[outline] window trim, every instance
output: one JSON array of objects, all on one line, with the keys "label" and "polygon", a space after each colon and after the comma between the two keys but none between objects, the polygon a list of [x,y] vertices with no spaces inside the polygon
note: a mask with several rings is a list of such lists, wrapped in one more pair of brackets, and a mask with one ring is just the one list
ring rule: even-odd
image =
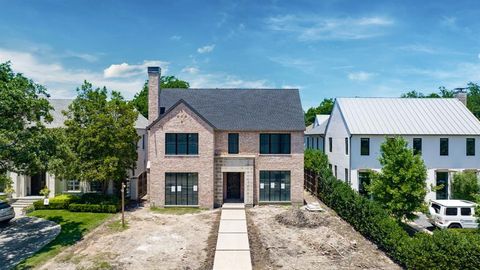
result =
[{"label": "window trim", "polygon": [[[360,155],[363,156],[370,156],[370,138],[360,138]],[[363,150],[363,146],[362,148],[364,142],[368,143],[367,144],[367,150],[364,154]]]},{"label": "window trim", "polygon": [[[66,187],[66,191],[69,192],[81,192],[80,180],[67,180]],[[71,185],[71,182],[77,183],[78,184],[73,184],[73,188],[74,187],[72,190],[69,186]],[[75,189],[75,187],[76,185],[78,189]]]}]

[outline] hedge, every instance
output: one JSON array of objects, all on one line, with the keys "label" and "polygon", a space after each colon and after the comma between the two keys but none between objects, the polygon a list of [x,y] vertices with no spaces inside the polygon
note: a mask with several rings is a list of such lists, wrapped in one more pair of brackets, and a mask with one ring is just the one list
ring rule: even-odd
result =
[{"label": "hedge", "polygon": [[74,212],[87,212],[106,213],[116,213],[118,209],[119,208],[115,205],[109,204],[83,204],[73,203],[69,205],[69,211]]},{"label": "hedge", "polygon": [[36,201],[33,203],[35,210],[46,209],[68,209],[69,204],[74,202],[78,202],[80,199],[80,197],[75,195],[67,194],[62,194],[50,199],[49,200],[49,205],[44,205],[44,203],[43,199]]},{"label": "hedge", "polygon": [[400,264],[410,269],[480,269],[480,233],[476,232],[465,233],[457,230],[437,230],[431,235],[423,233],[417,233],[411,238],[399,223],[393,218],[379,204],[360,195],[343,182],[332,177],[319,177],[319,198],[326,204],[334,210],[364,236],[374,242],[392,258]]}]

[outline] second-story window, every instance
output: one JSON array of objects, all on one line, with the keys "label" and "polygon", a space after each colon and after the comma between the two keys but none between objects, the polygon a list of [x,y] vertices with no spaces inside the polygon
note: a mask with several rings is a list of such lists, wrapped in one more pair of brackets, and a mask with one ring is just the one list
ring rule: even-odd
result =
[{"label": "second-story window", "polygon": [[347,156],[349,152],[348,145],[348,138],[345,138],[345,153]]},{"label": "second-story window", "polygon": [[475,156],[475,138],[467,138],[466,141],[466,155],[469,156]]},{"label": "second-story window", "polygon": [[449,154],[449,142],[448,138],[440,138],[440,155],[443,156],[448,156]]},{"label": "second-story window", "polygon": [[413,148],[414,154],[421,154],[422,152],[422,139],[420,138],[413,138]]},{"label": "second-story window", "polygon": [[291,139],[290,134],[275,134],[260,134],[260,154],[291,154]]},{"label": "second-story window", "polygon": [[361,147],[360,151],[362,156],[368,156],[370,153],[370,139],[368,138],[361,138]]},{"label": "second-story window", "polygon": [[329,152],[332,152],[333,145],[333,141],[332,137],[327,138],[329,139]]},{"label": "second-story window", "polygon": [[166,133],[165,153],[168,155],[198,155],[198,133]]},{"label": "second-story window", "polygon": [[238,154],[239,152],[239,134],[237,133],[229,133],[228,136],[228,153],[231,154]]}]

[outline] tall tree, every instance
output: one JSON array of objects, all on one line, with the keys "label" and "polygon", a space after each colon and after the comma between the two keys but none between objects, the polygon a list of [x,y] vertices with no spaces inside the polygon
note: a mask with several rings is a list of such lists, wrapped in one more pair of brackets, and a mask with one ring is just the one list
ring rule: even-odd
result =
[{"label": "tall tree", "polygon": [[480,86],[477,84],[471,82],[468,84],[467,101],[467,107],[479,120],[480,118]]},{"label": "tall tree", "polygon": [[334,101],[332,98],[325,98],[320,104],[318,107],[315,107],[309,108],[305,114],[305,123],[307,126],[313,123],[317,114],[329,114],[331,113],[333,109]]},{"label": "tall tree", "polygon": [[[146,81],[141,91],[134,96],[132,102],[135,107],[144,117],[148,118],[148,81]],[[161,76],[161,88],[177,88],[184,89],[189,88],[189,83],[185,81],[178,79],[174,76]]]},{"label": "tall tree", "polygon": [[434,92],[427,95],[426,95],[421,92],[414,90],[408,92],[401,95],[402,98],[453,98],[454,96],[454,92],[453,90],[449,90],[442,86],[443,87],[439,87],[439,91],[438,92]]},{"label": "tall tree", "polygon": [[381,145],[381,155],[379,159],[382,169],[380,172],[372,172],[371,177],[371,184],[366,187],[375,201],[376,199],[399,220],[405,218],[410,219],[414,217],[413,212],[419,210],[423,205],[427,190],[426,185],[427,171],[424,163],[420,155],[415,155],[412,149],[408,149],[406,140],[401,137],[387,138],[385,142]]},{"label": "tall tree", "polygon": [[0,171],[0,181],[4,182],[10,180],[5,176],[7,171],[12,171],[31,174],[47,169],[49,156],[53,141],[46,130],[44,123],[52,121],[52,117],[50,113],[51,107],[48,101],[48,95],[45,88],[20,74],[13,71],[9,62],[0,64]]},{"label": "tall tree", "polygon": [[57,134],[60,138],[64,137],[66,149],[59,149],[61,154],[55,164],[56,173],[65,180],[74,179],[85,181],[102,181],[105,192],[109,181],[113,180],[118,184],[128,176],[128,170],[135,168],[137,157],[137,143],[139,138],[134,125],[138,115],[132,103],[126,102],[119,92],[112,91],[108,100],[108,91],[105,87],[101,88],[95,88],[86,80],[83,85],[77,89],[78,96],[64,113],[67,118],[65,122],[65,134]]}]

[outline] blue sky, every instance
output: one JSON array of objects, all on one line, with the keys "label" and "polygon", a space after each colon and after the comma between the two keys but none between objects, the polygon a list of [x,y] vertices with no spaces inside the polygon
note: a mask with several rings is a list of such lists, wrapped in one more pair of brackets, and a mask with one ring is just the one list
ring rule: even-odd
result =
[{"label": "blue sky", "polygon": [[99,86],[121,91],[129,99],[140,89],[146,77],[146,66],[161,65],[164,74],[177,76],[190,82],[192,87],[253,87],[300,88],[304,108],[316,105],[325,97],[368,96],[397,96],[408,90],[435,91],[440,86],[451,88],[465,86],[469,81],[480,82],[480,21],[478,17],[480,2],[475,1],[222,1],[36,1],[0,0],[0,62],[11,60],[15,70],[45,85],[52,97],[73,97],[77,86],[85,79]]}]

